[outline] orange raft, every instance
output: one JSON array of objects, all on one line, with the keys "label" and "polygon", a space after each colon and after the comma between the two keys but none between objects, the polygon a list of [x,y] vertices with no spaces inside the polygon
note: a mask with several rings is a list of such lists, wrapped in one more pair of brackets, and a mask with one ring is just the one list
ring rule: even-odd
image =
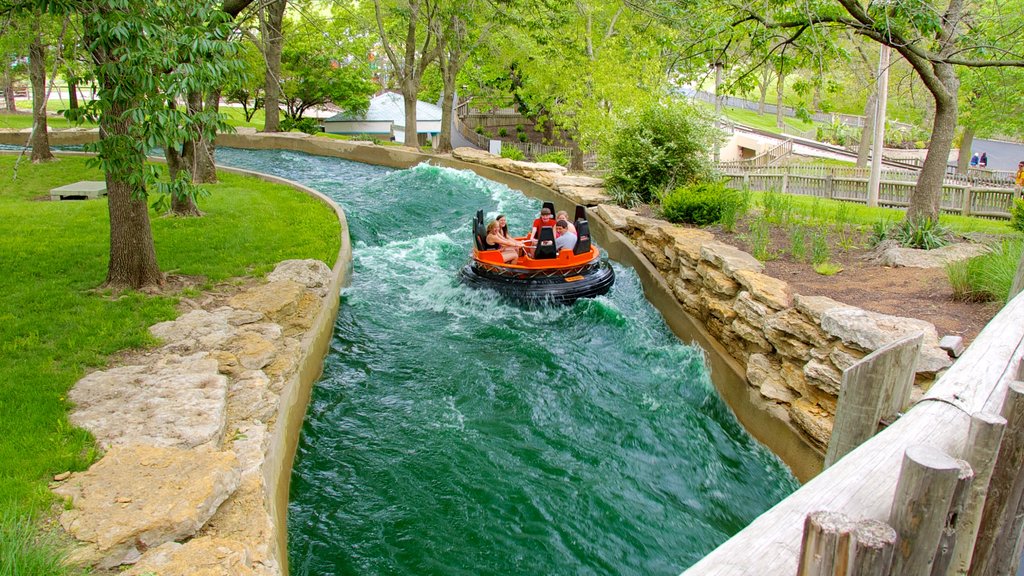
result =
[{"label": "orange raft", "polygon": [[536,247],[531,255],[522,255],[513,263],[505,263],[500,251],[486,249],[486,232],[482,211],[478,211],[473,223],[474,243],[471,262],[462,268],[460,275],[462,282],[472,287],[489,288],[508,298],[521,302],[570,304],[578,299],[594,297],[607,293],[614,282],[614,272],[609,263],[601,258],[598,248],[591,241],[584,208],[580,205],[576,210],[575,224],[578,234],[577,244],[574,250],[565,249],[560,252],[555,251],[553,229],[542,228]]}]

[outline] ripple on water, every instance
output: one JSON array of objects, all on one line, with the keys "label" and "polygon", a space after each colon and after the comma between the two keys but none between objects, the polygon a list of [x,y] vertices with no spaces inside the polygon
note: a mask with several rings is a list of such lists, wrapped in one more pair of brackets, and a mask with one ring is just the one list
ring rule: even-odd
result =
[{"label": "ripple on water", "polygon": [[677,574],[795,488],[796,483],[779,461],[747,436],[712,389],[701,350],[680,343],[647,301],[634,271],[615,264],[616,284],[608,295],[566,307],[521,309],[484,290],[471,290],[457,283],[457,272],[467,259],[470,220],[477,209],[508,215],[512,230],[526,230],[539,206],[516,192],[463,171],[427,166],[398,171],[287,152],[218,150],[222,161],[293,178],[334,197],[346,210],[355,247],[353,283],[345,291],[323,377],[314,390],[295,463],[289,512],[290,563],[292,574],[496,574]]}]

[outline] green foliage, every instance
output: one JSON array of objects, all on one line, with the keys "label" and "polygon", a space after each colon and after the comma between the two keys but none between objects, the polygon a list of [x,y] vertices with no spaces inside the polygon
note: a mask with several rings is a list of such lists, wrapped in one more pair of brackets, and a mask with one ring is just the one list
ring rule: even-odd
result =
[{"label": "green foliage", "polygon": [[778,193],[773,191],[769,191],[764,193],[761,199],[762,213],[766,220],[773,223],[786,225],[792,220],[794,212],[794,200],[792,196]]},{"label": "green foliage", "polygon": [[319,122],[316,118],[294,118],[290,116],[286,116],[281,121],[280,126],[282,131],[288,131],[297,130],[309,134],[315,134],[321,132]]},{"label": "green foliage", "polygon": [[517,124],[515,128],[516,132],[519,133],[523,133],[525,130],[523,124]]},{"label": "green foliage", "polygon": [[525,157],[524,153],[518,148],[514,146],[502,146],[501,151],[501,157],[510,159],[515,160],[523,160]]},{"label": "green foliage", "polygon": [[690,105],[680,102],[651,105],[627,118],[609,140],[605,155],[610,171],[607,182],[624,187],[649,203],[661,190],[671,190],[681,185],[708,179],[711,168],[707,158],[707,151],[717,144],[717,134],[709,118]]},{"label": "green foliage", "polygon": [[877,246],[890,237],[894,226],[893,220],[886,218],[875,221],[872,225],[871,234],[869,240],[869,245],[873,247]]},{"label": "green foliage", "polygon": [[19,575],[30,576],[62,576],[79,572],[65,565],[68,551],[52,529],[40,529],[37,522],[29,516],[16,516],[12,510],[4,510],[0,516],[0,574],[15,576]]},{"label": "green foliage", "polygon": [[[67,391],[88,369],[104,365],[111,353],[154,344],[147,327],[176,316],[174,298],[126,292],[115,298],[94,289],[104,280],[109,255],[107,201],[34,202],[54,187],[80,180],[101,180],[104,174],[81,158],[68,157],[46,164],[21,163],[16,182],[10,182],[15,156],[0,156],[0,172],[8,180],[0,189],[0,254],[4,255],[4,273],[0,275],[0,352],[6,360],[0,366],[0,406],[18,406],[4,413],[0,429],[0,508],[21,515],[44,512],[53,502],[45,480],[60,471],[85,469],[96,456],[90,434],[67,423]],[[220,183],[208,186],[214,192],[204,205],[205,218],[154,218],[153,231],[159,262],[181,274],[211,283],[246,274],[266,274],[280,259],[318,258],[333,266],[339,247],[338,222],[331,208],[288,187],[221,172]]]},{"label": "green foliage", "polygon": [[483,135],[485,132],[483,125],[477,125],[474,130],[477,134]]},{"label": "green foliage", "polygon": [[819,229],[813,232],[811,248],[811,263],[816,266],[823,263],[828,262],[831,256],[830,249],[828,243],[827,235],[824,230]]},{"label": "green foliage", "polygon": [[1003,303],[1007,301],[1010,290],[1024,245],[1024,241],[1019,240],[1005,240],[992,248],[991,252],[965,261],[953,262],[946,266],[947,276],[952,287],[954,299],[968,301],[993,301]]},{"label": "green foliage", "polygon": [[816,273],[826,276],[831,276],[843,271],[842,265],[828,261],[826,261],[814,265],[813,268]]},{"label": "green foliage", "polygon": [[1011,216],[1010,227],[1018,231],[1024,232],[1024,198],[1015,200],[1013,205],[1011,208]]},{"label": "green foliage", "polygon": [[816,138],[820,141],[831,143],[840,146],[847,146],[859,142],[861,130],[835,119],[830,125],[818,126]]},{"label": "green foliage", "polygon": [[946,227],[931,219],[914,219],[906,218],[896,226],[893,233],[896,240],[903,247],[923,249],[928,250],[938,248],[948,244],[947,238],[951,233]]},{"label": "green foliage", "polygon": [[803,262],[807,256],[807,242],[806,244],[807,233],[804,226],[798,224],[790,227],[790,255],[795,262]]},{"label": "green foliage", "polygon": [[708,182],[689,186],[679,187],[662,198],[660,211],[662,216],[670,222],[694,224],[700,226],[704,226],[720,222],[725,214],[729,214],[733,221],[742,201],[738,193],[725,187],[723,182]]},{"label": "green foliage", "polygon": [[771,224],[761,217],[750,224],[746,235],[746,239],[750,247],[751,254],[760,261],[766,261],[774,259],[775,255],[771,249]]},{"label": "green foliage", "polygon": [[628,209],[634,209],[643,204],[643,202],[635,192],[628,191],[621,186],[609,185],[606,190],[615,204]]},{"label": "green foliage", "polygon": [[508,131],[506,127],[500,127],[498,131],[498,136],[503,138],[507,136],[508,135]]},{"label": "green foliage", "polygon": [[564,166],[568,166],[570,161],[568,154],[565,151],[557,150],[537,156],[536,159],[539,162],[549,162],[559,164]]},{"label": "green foliage", "polygon": [[524,132],[520,132],[517,137],[520,142],[525,143],[528,141],[528,135]]}]

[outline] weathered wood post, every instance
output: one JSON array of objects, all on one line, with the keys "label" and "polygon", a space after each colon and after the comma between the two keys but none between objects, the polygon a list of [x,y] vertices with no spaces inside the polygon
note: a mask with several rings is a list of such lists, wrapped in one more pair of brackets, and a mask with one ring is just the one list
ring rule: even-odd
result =
[{"label": "weathered wood post", "polygon": [[784,168],[782,176],[781,193],[784,194],[788,193],[788,184],[790,168],[788,166]]},{"label": "weathered wood post", "polygon": [[974,471],[966,460],[957,460],[960,466],[957,482],[951,500],[937,550],[936,550],[931,573],[932,576],[945,576],[952,562],[958,537],[963,512],[968,500],[969,492],[974,480]]},{"label": "weathered wood post", "polygon": [[857,522],[857,527],[855,531],[855,547],[853,563],[849,576],[889,576],[897,537],[896,531],[886,523],[877,520],[865,519]]},{"label": "weathered wood post", "polygon": [[957,460],[941,451],[926,445],[911,445],[905,452],[889,521],[898,534],[898,541],[893,559],[892,576],[919,576],[931,574],[936,552],[939,546],[960,474],[961,466]]},{"label": "weathered wood post", "polygon": [[966,500],[960,519],[957,539],[952,560],[946,574],[950,576],[967,574],[970,564],[984,506],[985,500],[1000,444],[1006,425],[1006,420],[997,414],[985,413],[974,413],[972,417],[964,457],[974,470],[975,476]]},{"label": "weathered wood post", "polygon": [[893,417],[904,409],[908,401],[913,384],[916,364],[924,335],[919,333],[894,342],[875,351],[843,372],[835,419],[824,463],[825,469],[876,433],[880,419]]},{"label": "weathered wood post", "polygon": [[844,514],[825,511],[816,511],[806,516],[797,576],[831,576],[835,574],[848,574],[851,560],[852,535],[857,525]]},{"label": "weathered wood post", "polygon": [[825,177],[825,185],[828,199],[833,199],[835,195],[834,192],[834,175],[830,171]]},{"label": "weathered wood post", "polygon": [[971,186],[968,186],[963,189],[963,193],[961,210],[961,214],[968,217],[971,213],[972,198],[973,194],[973,190]]},{"label": "weathered wood post", "polygon": [[749,172],[744,172],[743,177],[743,188],[745,191],[750,189]]},{"label": "weathered wood post", "polygon": [[1024,464],[1024,382],[1016,381],[1009,385],[1003,405],[1002,414],[1007,424],[990,482],[975,546],[970,571],[971,576],[1002,576],[1013,572],[1015,563],[1019,562],[1017,545],[1024,517],[1021,509],[1024,490],[1024,474],[1021,469]]}]

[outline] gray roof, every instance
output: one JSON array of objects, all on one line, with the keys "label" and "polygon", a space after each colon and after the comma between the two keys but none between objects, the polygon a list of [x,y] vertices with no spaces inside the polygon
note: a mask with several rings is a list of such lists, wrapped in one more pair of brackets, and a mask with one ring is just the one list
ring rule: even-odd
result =
[{"label": "gray roof", "polygon": [[[324,120],[326,122],[354,121],[392,121],[396,127],[404,128],[405,118],[404,100],[401,94],[393,92],[385,92],[371,99],[368,111],[364,115],[352,116],[347,113],[343,112]],[[441,121],[442,109],[435,105],[418,100],[416,109],[417,121]]]}]

